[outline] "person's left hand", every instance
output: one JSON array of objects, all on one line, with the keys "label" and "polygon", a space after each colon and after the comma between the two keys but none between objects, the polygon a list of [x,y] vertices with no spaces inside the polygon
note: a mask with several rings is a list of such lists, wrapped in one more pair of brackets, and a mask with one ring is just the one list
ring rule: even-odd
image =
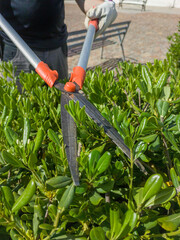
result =
[{"label": "person's left hand", "polygon": [[86,14],[85,23],[85,27],[88,28],[89,21],[94,19],[98,19],[98,29],[95,35],[95,37],[96,37],[105,31],[106,28],[115,20],[117,16],[117,12],[115,7],[115,3],[112,1],[106,1],[101,4],[100,4],[95,7],[89,9]]}]

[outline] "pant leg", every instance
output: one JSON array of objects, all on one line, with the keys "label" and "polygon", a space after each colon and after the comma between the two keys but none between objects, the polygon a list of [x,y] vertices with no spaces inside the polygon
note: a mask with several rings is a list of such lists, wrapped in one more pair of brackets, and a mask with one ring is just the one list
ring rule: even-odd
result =
[{"label": "pant leg", "polygon": [[[30,64],[16,47],[15,45],[10,43],[10,44],[5,43],[4,46],[3,57],[3,61],[11,61],[13,63],[14,71],[16,68],[15,75],[16,76],[18,76],[22,70],[27,73],[31,71],[30,68]],[[16,83],[17,86],[19,91],[21,92],[21,85],[19,79],[20,78],[17,78]],[[12,81],[12,79],[8,77],[7,76],[7,81]]]},{"label": "pant leg", "polygon": [[[66,42],[63,46],[56,49],[48,50],[43,51],[35,50],[34,51],[39,58],[44,62],[48,64],[49,67],[53,70],[57,70],[59,75],[59,79],[63,79],[68,78],[68,74],[67,53],[67,46]],[[34,70],[33,66],[29,63],[22,53],[16,47],[14,44],[9,44],[5,43],[4,51],[3,56],[3,61],[12,61],[14,67],[16,67],[16,71],[15,76],[19,75],[22,70],[28,73]],[[17,81],[17,85],[19,86],[20,84],[18,78]]]}]

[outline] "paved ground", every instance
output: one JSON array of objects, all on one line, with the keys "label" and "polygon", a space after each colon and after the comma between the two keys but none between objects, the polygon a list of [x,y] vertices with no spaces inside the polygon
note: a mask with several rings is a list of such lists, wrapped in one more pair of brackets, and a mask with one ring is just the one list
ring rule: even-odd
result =
[{"label": "paved ground", "polygon": [[[167,37],[177,31],[178,27],[178,21],[180,21],[180,9],[164,8],[159,8],[147,7],[146,12],[141,12],[140,8],[131,7],[133,8],[124,8],[126,9],[117,8],[118,14],[115,22],[131,21],[130,26],[125,38],[124,43],[124,48],[125,52],[126,60],[133,62],[138,62],[140,63],[153,62],[154,58],[163,60],[166,56],[167,51],[169,44]],[[113,40],[117,40],[117,44],[106,46],[104,52],[104,57],[101,61],[100,56],[100,49],[92,50],[91,53],[88,64],[88,67],[91,67],[102,64],[108,61],[114,64],[117,60],[121,60],[122,55],[120,47],[118,44],[118,37]],[[75,3],[70,2],[66,2],[65,6],[66,22],[69,31],[84,29],[84,15],[79,9]],[[79,55],[69,57],[68,62],[69,66],[69,70],[71,73],[73,67],[77,65]]]}]

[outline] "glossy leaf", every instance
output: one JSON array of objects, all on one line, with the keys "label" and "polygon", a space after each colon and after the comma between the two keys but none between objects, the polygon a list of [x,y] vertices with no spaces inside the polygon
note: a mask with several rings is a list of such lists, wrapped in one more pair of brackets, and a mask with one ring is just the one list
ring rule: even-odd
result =
[{"label": "glossy leaf", "polygon": [[144,206],[145,207],[150,207],[156,205],[162,204],[167,202],[171,200],[176,194],[176,189],[172,187],[167,187],[169,188],[166,188],[160,191],[155,195],[148,200]]},{"label": "glossy leaf", "polygon": [[180,160],[176,158],[175,157],[174,162],[176,171],[180,178]]},{"label": "glossy leaf", "polygon": [[26,146],[28,140],[30,135],[30,131],[31,127],[29,118],[24,118],[24,122],[23,137],[23,145]]},{"label": "glossy leaf", "polygon": [[105,152],[100,158],[97,162],[95,169],[96,175],[98,175],[102,173],[107,170],[110,164],[112,156],[111,155],[109,152]]},{"label": "glossy leaf", "polygon": [[179,183],[178,177],[174,168],[172,168],[171,167],[170,172],[171,179],[175,188],[178,188],[180,185],[180,181]]},{"label": "glossy leaf", "polygon": [[180,225],[180,213],[178,213],[168,216],[160,218],[158,218],[158,222],[162,228],[168,231],[173,231],[177,230],[177,229]]},{"label": "glossy leaf", "polygon": [[71,178],[70,178],[66,176],[57,176],[52,178],[51,178],[46,181],[46,189],[49,191],[65,187],[71,183],[72,182]]},{"label": "glossy leaf", "polygon": [[97,206],[103,199],[100,194],[99,194],[95,191],[90,198],[90,202],[94,205]]},{"label": "glossy leaf", "polygon": [[158,77],[158,81],[156,85],[156,88],[159,88],[161,91],[162,89],[167,82],[168,76],[169,76],[167,72],[164,72]]},{"label": "glossy leaf", "polygon": [[12,130],[13,129],[8,126],[7,125],[4,129],[5,136],[8,142],[11,146],[15,144],[18,138],[18,135]]},{"label": "glossy leaf", "polygon": [[150,135],[146,135],[148,136],[138,138],[138,140],[141,140],[147,143],[151,143],[151,142],[155,141],[158,135],[157,134],[154,134]]},{"label": "glossy leaf", "polygon": [[136,159],[140,157],[146,150],[147,148],[147,144],[142,141],[137,144],[136,145],[134,148],[134,159]]},{"label": "glossy leaf", "polygon": [[133,230],[136,225],[138,218],[138,217],[137,213],[134,212],[130,209],[125,213],[121,229],[119,234],[120,238],[123,238],[129,233]]},{"label": "glossy leaf", "polygon": [[160,99],[159,98],[156,104],[158,111],[158,112],[161,117],[165,117],[167,115],[169,108],[169,103],[166,101],[164,101]]},{"label": "glossy leaf", "polygon": [[45,230],[49,230],[49,231],[53,229],[54,227],[52,225],[44,223],[45,224],[41,224],[40,223],[39,228]]},{"label": "glossy leaf", "polygon": [[13,194],[11,190],[12,189],[7,186],[3,186],[2,185],[1,190],[3,194],[4,199],[6,207],[10,210],[11,210],[14,203],[14,198]]},{"label": "glossy leaf", "polygon": [[91,178],[95,172],[95,166],[100,157],[100,153],[99,151],[95,149],[96,150],[91,151],[91,152],[88,157],[88,171]]},{"label": "glossy leaf", "polygon": [[134,144],[134,143],[131,137],[130,136],[126,136],[124,140],[124,143],[130,148],[128,149],[132,149]]},{"label": "glossy leaf", "polygon": [[35,139],[35,143],[33,151],[35,152],[38,151],[41,146],[41,145],[43,141],[44,136],[44,132],[42,128],[40,128],[40,130],[39,128]]},{"label": "glossy leaf", "polygon": [[133,191],[133,197],[136,203],[137,207],[138,207],[142,204],[143,196],[143,189],[144,191],[143,187],[139,188],[134,188]]},{"label": "glossy leaf", "polygon": [[120,233],[121,229],[122,226],[120,217],[119,208],[117,207],[113,209],[111,207],[110,212],[110,234],[112,239],[117,239],[118,235],[119,237],[119,231]]},{"label": "glossy leaf", "polygon": [[90,232],[90,239],[93,240],[98,240],[96,239],[101,240],[105,240],[106,238],[105,239],[105,234],[104,230],[100,227],[94,227]]},{"label": "glossy leaf", "polygon": [[60,146],[60,140],[56,132],[51,129],[49,129],[48,132],[48,136],[53,142],[59,146]]},{"label": "glossy leaf", "polygon": [[142,77],[144,81],[146,84],[148,91],[148,92],[152,93],[152,77],[148,69],[146,68],[148,67],[142,66],[142,72],[141,70],[142,76]]},{"label": "glossy leaf", "polygon": [[33,222],[33,232],[35,237],[37,237],[39,228],[39,224],[43,221],[44,217],[44,214],[41,206],[37,204],[38,205],[34,205],[34,210],[33,219],[32,224]]},{"label": "glossy leaf", "polygon": [[163,130],[163,133],[165,137],[173,146],[176,150],[176,151],[180,152],[179,148],[176,142],[174,135],[169,131],[165,130],[164,132]]},{"label": "glossy leaf", "polygon": [[143,194],[143,199],[142,201],[143,203],[153,196],[159,192],[163,183],[163,179],[161,175],[159,174],[154,174],[150,176],[146,182],[144,187]]},{"label": "glossy leaf", "polygon": [[36,189],[36,185],[34,180],[32,178],[30,181],[23,192],[15,202],[12,207],[12,211],[13,213],[17,213],[21,208],[30,202],[32,198],[35,193]]},{"label": "glossy leaf", "polygon": [[3,151],[2,154],[2,156],[5,162],[12,165],[12,166],[20,168],[24,168],[25,167],[21,161],[16,158],[11,154],[9,152]]},{"label": "glossy leaf", "polygon": [[75,189],[75,187],[72,183],[65,191],[62,196],[60,200],[58,205],[58,209],[60,209],[60,211],[63,211],[67,209],[71,203],[74,197]]},{"label": "glossy leaf", "polygon": [[28,162],[28,166],[30,169],[34,169],[36,166],[36,164],[38,161],[36,154],[32,152],[29,157]]},{"label": "glossy leaf", "polygon": [[148,122],[146,117],[144,117],[141,121],[138,129],[137,136],[141,135],[143,132],[147,124],[147,122]]}]

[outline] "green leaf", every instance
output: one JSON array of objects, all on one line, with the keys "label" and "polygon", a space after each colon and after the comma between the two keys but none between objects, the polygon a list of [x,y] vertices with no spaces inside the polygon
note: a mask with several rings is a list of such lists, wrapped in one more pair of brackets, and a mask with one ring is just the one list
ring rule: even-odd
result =
[{"label": "green leaf", "polygon": [[65,187],[68,185],[72,182],[71,178],[70,178],[66,176],[58,176],[51,178],[46,181],[46,187],[47,191],[49,191]]},{"label": "green leaf", "polygon": [[170,86],[165,86],[163,89],[163,98],[165,101],[169,101],[167,100],[169,99],[171,94],[171,90]]},{"label": "green leaf", "polygon": [[143,194],[143,198],[142,203],[143,203],[153,196],[159,192],[163,183],[163,179],[161,175],[159,174],[154,174],[150,176],[147,180],[144,187]]},{"label": "green leaf", "polygon": [[171,200],[176,194],[176,189],[172,187],[168,187],[168,188],[162,190],[148,200],[144,206],[145,207],[150,207],[156,205],[162,204],[167,202]]},{"label": "green leaf", "polygon": [[39,228],[45,230],[49,230],[49,231],[53,229],[54,227],[52,225],[44,223],[45,224],[41,224],[40,223]]},{"label": "green leaf", "polygon": [[164,130],[163,133],[165,137],[173,146],[176,150],[176,151],[180,152],[179,148],[178,147],[174,136],[173,133],[169,132],[171,131]]},{"label": "green leaf", "polygon": [[56,132],[55,133],[52,129],[48,129],[48,136],[53,142],[59,146],[60,146],[60,140]]},{"label": "green leaf", "polygon": [[148,92],[145,94],[146,100],[154,109],[154,107],[155,99],[152,93]]},{"label": "green leaf", "polygon": [[2,154],[2,156],[5,162],[12,165],[13,166],[19,168],[25,168],[25,167],[21,161],[17,159],[11,154],[9,152],[3,151]]},{"label": "green leaf", "polygon": [[103,98],[99,95],[95,93],[90,93],[89,96],[90,100],[94,103],[99,104],[103,104],[104,102],[104,98]]},{"label": "green leaf", "polygon": [[158,135],[157,134],[154,134],[150,135],[146,135],[148,136],[138,138],[138,140],[141,140],[147,143],[151,143],[152,142],[156,140],[154,139],[156,139]]},{"label": "green leaf", "polygon": [[44,132],[42,128],[39,128],[35,139],[34,141],[35,143],[33,151],[35,152],[38,151],[41,146],[41,145],[43,141],[44,136]]},{"label": "green leaf", "polygon": [[140,125],[138,129],[137,136],[141,135],[143,132],[147,124],[147,119],[145,116],[140,123]]},{"label": "green leaf", "polygon": [[175,188],[178,188],[180,185],[180,181],[179,183],[178,177],[174,168],[172,168],[171,167],[170,172],[171,179]]},{"label": "green leaf", "polygon": [[38,160],[36,154],[32,152],[29,157],[28,162],[28,166],[30,169],[34,169],[36,166],[36,164]]},{"label": "green leaf", "polygon": [[161,91],[162,89],[167,82],[167,81],[169,74],[167,72],[163,72],[158,78],[158,81],[156,85],[156,88],[159,88]]},{"label": "green leaf", "polygon": [[122,227],[121,223],[120,216],[119,208],[117,207],[115,208],[110,208],[110,231],[111,239],[117,239],[118,236],[120,231],[121,231],[121,227]]},{"label": "green leaf", "polygon": [[162,116],[163,118],[167,115],[169,108],[169,103],[166,101],[164,101],[160,99],[158,99],[156,103],[156,104],[158,111],[159,114],[161,118]]},{"label": "green leaf", "polygon": [[102,173],[107,170],[110,164],[112,156],[111,156],[110,152],[105,152],[97,162],[95,169],[96,175],[96,176]]},{"label": "green leaf", "polygon": [[138,218],[138,217],[137,213],[133,212],[134,211],[130,209],[125,213],[123,223],[119,234],[120,240],[122,237],[122,239],[129,233],[133,230],[136,225]]},{"label": "green leaf", "polygon": [[136,82],[137,85],[141,91],[144,96],[147,92],[147,87],[145,83],[141,80],[137,79]]},{"label": "green leaf", "polygon": [[143,187],[139,188],[134,188],[133,191],[133,197],[136,203],[137,207],[138,207],[142,204],[143,194],[143,189],[144,191]]},{"label": "green leaf", "polygon": [[57,207],[55,205],[51,204],[48,206],[48,213],[52,220],[53,222],[55,220],[57,213]]},{"label": "green leaf", "polygon": [[101,193],[105,193],[109,192],[113,189],[114,183],[114,179],[109,179],[108,182],[98,185],[97,190],[96,188],[97,192]]},{"label": "green leaf", "polygon": [[140,142],[139,143],[135,145],[134,152],[134,159],[136,159],[140,157],[146,150],[147,148],[147,144],[142,141]]},{"label": "green leaf", "polygon": [[34,180],[32,179],[31,179],[23,192],[16,200],[13,206],[12,207],[12,211],[13,213],[17,213],[21,208],[30,202],[36,191],[36,184]]},{"label": "green leaf", "polygon": [[4,129],[5,136],[8,142],[11,146],[15,144],[18,138],[18,135],[12,130],[13,129],[8,126],[7,125]]},{"label": "green leaf", "polygon": [[142,77],[144,81],[146,84],[148,91],[148,92],[152,93],[152,77],[146,66],[142,66],[142,72],[141,70],[142,76]]},{"label": "green leaf", "polygon": [[180,213],[178,213],[168,216],[157,219],[158,222],[161,227],[167,231],[173,231],[177,230],[177,229],[180,225]]},{"label": "green leaf", "polygon": [[26,146],[28,140],[30,135],[30,128],[31,130],[30,120],[28,118],[24,118],[24,122],[23,137],[23,145]]},{"label": "green leaf", "polygon": [[92,151],[97,150],[101,155],[106,145],[106,143],[103,144],[93,149],[94,150]]},{"label": "green leaf", "polygon": [[90,232],[90,239],[93,240],[105,240],[106,238],[105,239],[105,234],[104,230],[100,227],[94,227]]},{"label": "green leaf", "polygon": [[131,137],[130,136],[126,136],[124,139],[124,143],[130,148],[128,149],[132,149],[134,144],[134,143]]},{"label": "green leaf", "polygon": [[65,191],[62,196],[60,200],[58,205],[58,209],[60,209],[62,211],[66,210],[70,205],[74,197],[75,189],[75,185],[74,187],[73,182]]},{"label": "green leaf", "polygon": [[11,190],[8,186],[2,186],[1,188],[1,192],[2,191],[5,204],[8,209],[11,210],[14,203],[14,198],[13,194]]},{"label": "green leaf", "polygon": [[175,168],[177,173],[179,176],[180,178],[180,160],[176,158],[175,157],[174,162]]},{"label": "green leaf", "polygon": [[75,237],[77,236],[68,235],[64,235],[63,233],[63,236],[61,232],[60,234],[54,235],[55,236],[50,239],[53,240],[87,240],[87,238],[79,236]]},{"label": "green leaf", "polygon": [[95,171],[95,167],[96,163],[100,157],[100,153],[99,151],[95,149],[96,150],[92,150],[88,157],[88,168],[89,176],[92,177],[94,175]]},{"label": "green leaf", "polygon": [[[19,240],[20,238],[20,236],[16,230],[12,229],[10,231],[10,235],[12,240]],[[9,238],[8,237],[8,239],[9,239]]]},{"label": "green leaf", "polygon": [[99,194],[95,191],[91,197],[89,198],[91,203],[96,206],[100,203],[103,199],[100,194]]},{"label": "green leaf", "polygon": [[41,206],[39,205],[34,205],[34,210],[33,219],[32,223],[33,221],[33,232],[35,236],[36,238],[37,236],[40,222],[42,222],[44,218],[44,214]]}]

